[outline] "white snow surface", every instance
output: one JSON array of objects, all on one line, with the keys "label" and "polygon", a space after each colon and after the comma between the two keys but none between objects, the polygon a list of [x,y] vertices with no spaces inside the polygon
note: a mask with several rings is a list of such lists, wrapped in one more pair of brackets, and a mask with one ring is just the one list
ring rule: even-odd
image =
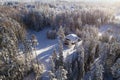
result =
[{"label": "white snow surface", "polygon": [[109,30],[111,30],[112,31],[114,36],[116,36],[116,34],[120,34],[120,27],[118,26],[108,25],[104,25],[100,27],[99,31],[100,33],[99,34],[100,36],[102,32],[103,33]]},{"label": "white snow surface", "polygon": [[[46,34],[49,29],[50,31],[50,28],[46,28],[41,31],[37,32],[30,30],[28,31],[28,35],[32,36],[31,35],[33,34],[37,37],[39,45],[38,44],[36,52],[37,54],[37,58],[39,61],[41,63],[45,65],[45,73],[42,75],[47,76],[47,73],[50,69],[51,68],[50,63],[50,58],[52,54],[54,49],[58,49],[58,39],[53,40],[47,39]],[[69,56],[73,53],[75,52],[74,45],[70,48],[69,49],[64,46],[63,54],[64,58],[65,61],[67,57],[68,59],[68,55]],[[46,78],[45,80],[47,80]]]},{"label": "white snow surface", "polygon": [[34,34],[37,38],[39,45],[37,47],[36,54],[37,52],[37,57],[40,63],[43,63],[45,65],[46,69],[48,68],[49,58],[51,55],[53,51],[57,46],[58,45],[57,42],[58,44],[57,39],[53,40],[51,40],[47,39],[46,34],[48,29],[44,29],[44,30],[38,32],[32,31],[27,32],[30,34],[28,35],[30,35]]},{"label": "white snow surface", "polygon": [[120,20],[120,14],[119,14],[115,16],[115,19]]}]

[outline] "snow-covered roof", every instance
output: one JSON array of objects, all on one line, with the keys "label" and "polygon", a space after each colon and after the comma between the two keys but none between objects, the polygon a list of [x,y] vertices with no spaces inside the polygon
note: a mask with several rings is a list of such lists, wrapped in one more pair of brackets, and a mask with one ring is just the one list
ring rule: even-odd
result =
[{"label": "snow-covered roof", "polygon": [[66,39],[68,39],[72,41],[75,41],[79,39],[79,37],[75,34],[70,34],[66,36]]}]

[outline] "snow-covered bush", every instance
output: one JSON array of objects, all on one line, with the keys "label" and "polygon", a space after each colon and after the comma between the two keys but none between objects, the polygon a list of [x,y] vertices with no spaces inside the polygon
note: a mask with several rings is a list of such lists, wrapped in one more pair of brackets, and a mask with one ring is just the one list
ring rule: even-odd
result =
[{"label": "snow-covered bush", "polygon": [[47,38],[50,39],[56,39],[57,35],[57,34],[56,30],[51,30],[47,31]]}]

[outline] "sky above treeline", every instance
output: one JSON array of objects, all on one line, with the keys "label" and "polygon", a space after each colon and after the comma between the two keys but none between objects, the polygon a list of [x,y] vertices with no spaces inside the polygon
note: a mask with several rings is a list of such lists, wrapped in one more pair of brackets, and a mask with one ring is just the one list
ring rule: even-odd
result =
[{"label": "sky above treeline", "polygon": [[2,2],[7,1],[18,1],[22,2],[20,1],[25,2],[30,2],[39,1],[44,2],[57,1],[69,1],[70,3],[70,1],[74,2],[78,1],[77,2],[81,1],[88,2],[116,2],[120,1],[120,0],[0,0],[0,2],[4,1]]}]

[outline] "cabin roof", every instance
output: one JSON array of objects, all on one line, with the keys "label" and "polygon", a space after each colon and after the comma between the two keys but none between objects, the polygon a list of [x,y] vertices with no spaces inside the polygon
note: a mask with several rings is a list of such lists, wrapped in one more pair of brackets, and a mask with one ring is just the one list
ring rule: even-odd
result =
[{"label": "cabin roof", "polygon": [[70,34],[66,36],[66,39],[68,39],[72,41],[75,41],[79,39],[79,37],[75,34]]}]

